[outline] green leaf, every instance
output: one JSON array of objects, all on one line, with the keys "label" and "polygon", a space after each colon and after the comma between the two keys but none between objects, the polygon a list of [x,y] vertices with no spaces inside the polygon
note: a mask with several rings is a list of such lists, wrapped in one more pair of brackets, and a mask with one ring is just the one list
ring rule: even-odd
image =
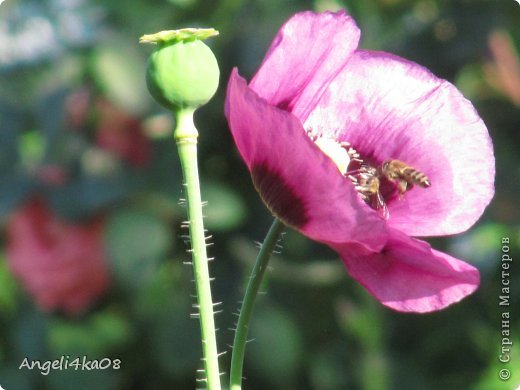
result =
[{"label": "green leaf", "polygon": [[126,319],[117,314],[108,312],[103,312],[80,322],[57,318],[50,324],[48,337],[50,348],[53,352],[52,356],[59,356],[63,355],[78,356],[88,355],[92,359],[98,357],[102,358],[113,348],[122,346],[131,339],[133,333],[132,329]]},{"label": "green leaf", "polygon": [[182,273],[190,272],[189,278],[191,278],[191,269],[183,271],[183,267],[188,268],[179,262],[172,261],[160,264],[157,271],[146,285],[136,295],[132,301],[133,311],[144,323],[163,322],[163,315],[169,311],[175,311],[185,307],[189,307],[191,303],[185,289],[192,288],[191,284],[187,284],[186,276]]},{"label": "green leaf", "polygon": [[352,378],[349,378],[347,374],[348,370],[344,363],[345,357],[346,352],[338,350],[340,347],[336,344],[333,346],[326,346],[320,350],[319,350],[317,354],[313,354],[310,367],[310,378],[313,388],[324,390],[344,389],[352,387]]},{"label": "green leaf", "polygon": [[22,133],[19,139],[19,153],[21,160],[22,164],[28,167],[32,167],[40,164],[43,159],[46,146],[46,141],[43,135],[40,131],[33,130],[31,131]]},{"label": "green leaf", "polygon": [[92,65],[94,69],[93,74],[100,87],[112,102],[123,108],[129,112],[138,113],[142,113],[150,103],[150,101],[143,75],[145,74],[145,60],[137,48],[137,43],[133,45],[120,36],[112,36],[97,48],[93,56]]},{"label": "green leaf", "polygon": [[202,194],[203,200],[208,204],[204,207],[205,227],[212,231],[228,231],[238,227],[243,223],[247,215],[247,209],[244,201],[235,191],[228,187],[223,185],[210,182],[205,182],[202,186]]},{"label": "green leaf", "polygon": [[259,306],[255,311],[250,330],[249,338],[254,340],[247,345],[245,373],[249,370],[254,371],[261,377],[270,379],[276,387],[284,386],[292,387],[302,363],[303,349],[303,338],[295,321],[286,311],[270,306]]},{"label": "green leaf", "polygon": [[200,331],[198,321],[189,317],[189,311],[183,310],[170,311],[163,319],[163,321],[156,322],[150,325],[150,346],[156,366],[176,377],[187,375],[191,375],[196,369],[200,368],[200,359],[202,355],[202,351],[200,347]]},{"label": "green leaf", "polygon": [[453,238],[452,244],[450,245],[450,249],[457,256],[485,268],[494,267],[496,263],[500,258],[500,250],[502,237],[509,236],[507,226],[502,224],[494,223],[485,223],[478,226],[464,234]]},{"label": "green leaf", "polygon": [[104,235],[108,253],[112,263],[112,268],[117,278],[126,285],[139,286],[157,271],[158,264],[172,244],[173,233],[164,221],[149,213],[135,209],[126,209],[113,214],[107,224]]},{"label": "green leaf", "polygon": [[8,312],[13,312],[16,307],[18,290],[17,283],[14,278],[10,271],[4,258],[0,258],[0,310],[4,315]]}]

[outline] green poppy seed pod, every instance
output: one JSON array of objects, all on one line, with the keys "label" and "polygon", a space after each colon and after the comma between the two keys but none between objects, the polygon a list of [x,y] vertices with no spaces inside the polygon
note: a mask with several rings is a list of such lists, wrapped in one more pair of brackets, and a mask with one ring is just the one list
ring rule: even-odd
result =
[{"label": "green poppy seed pod", "polygon": [[195,109],[207,103],[217,90],[219,79],[219,70],[216,58],[210,48],[201,40],[219,33],[213,29],[181,29],[183,30],[166,31],[141,37],[141,42],[156,43],[157,47],[148,60],[146,75],[147,86],[152,96],[161,104],[169,109],[175,110],[185,108]]}]

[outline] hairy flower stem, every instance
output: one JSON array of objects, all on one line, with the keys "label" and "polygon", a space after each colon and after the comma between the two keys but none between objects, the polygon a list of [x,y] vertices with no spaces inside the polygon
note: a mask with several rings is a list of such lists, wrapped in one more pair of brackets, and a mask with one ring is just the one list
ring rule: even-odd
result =
[{"label": "hairy flower stem", "polygon": [[243,366],[248,329],[255,302],[256,297],[261,284],[272,252],[285,227],[279,219],[275,218],[272,225],[269,230],[259,252],[247,286],[238,321],[235,334],[232,355],[230,373],[230,390],[240,390],[241,386]]},{"label": "hairy flower stem", "polygon": [[192,259],[195,279],[201,330],[204,367],[208,389],[217,390],[221,388],[220,381],[216,338],[213,307],[208,266],[200,189],[197,158],[197,141],[198,133],[193,121],[194,109],[178,109],[177,114],[177,122],[174,135],[177,145],[185,182],[190,236],[191,240]]}]

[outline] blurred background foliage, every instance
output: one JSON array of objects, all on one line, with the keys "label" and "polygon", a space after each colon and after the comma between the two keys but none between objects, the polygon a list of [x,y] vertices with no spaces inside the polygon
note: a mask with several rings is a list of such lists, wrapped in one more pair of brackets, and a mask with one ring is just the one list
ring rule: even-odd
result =
[{"label": "blurred background foliage", "polygon": [[[384,308],[348,277],[334,253],[290,230],[285,236],[282,254],[275,256],[253,319],[246,360],[246,389],[513,389],[520,384],[520,266],[515,258],[511,270],[512,362],[504,366],[498,359],[501,338],[500,277],[501,239],[508,236],[513,257],[519,253],[520,219],[517,194],[520,190],[520,5],[513,0],[214,0],[124,0],[6,0],[0,7],[0,213],[2,230],[0,264],[0,385],[7,389],[69,389],[72,382],[77,389],[195,389],[196,370],[201,367],[198,322],[191,318],[194,288],[186,251],[181,179],[174,145],[170,137],[171,117],[149,98],[144,82],[144,69],[150,48],[138,45],[139,35],[181,27],[215,27],[222,35],[208,41],[220,62],[222,78],[217,96],[195,116],[200,130],[200,161],[207,226],[216,245],[211,247],[214,298],[221,303],[218,322],[222,367],[227,373],[236,311],[256,251],[255,242],[262,239],[272,219],[255,192],[247,172],[234,147],[222,112],[225,88],[230,69],[235,65],[248,78],[258,67],[273,36],[284,21],[296,11],[347,8],[362,29],[362,47],[390,51],[423,64],[439,76],[451,80],[472,100],[487,124],[494,141],[497,167],[496,196],[480,222],[465,234],[431,241],[436,247],[475,264],[481,270],[482,282],[477,294],[444,311],[425,315],[400,314]],[[43,375],[37,370],[18,370],[24,358],[42,361],[85,356],[91,359],[121,359],[121,370],[62,370]],[[498,370],[510,368],[513,376],[507,383],[498,380]],[[103,259],[94,270],[85,268],[94,257]],[[94,286],[88,271],[102,276]]]}]

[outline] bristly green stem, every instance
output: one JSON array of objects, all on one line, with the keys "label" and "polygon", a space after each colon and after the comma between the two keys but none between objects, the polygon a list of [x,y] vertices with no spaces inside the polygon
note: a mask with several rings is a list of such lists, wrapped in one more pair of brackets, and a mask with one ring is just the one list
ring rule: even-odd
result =
[{"label": "bristly green stem", "polygon": [[275,218],[273,223],[268,232],[258,255],[247,286],[238,321],[235,333],[232,355],[230,374],[230,390],[240,390],[241,386],[243,366],[247,336],[249,325],[255,302],[256,297],[260,287],[271,255],[285,227],[279,219]]},{"label": "bristly green stem", "polygon": [[193,121],[194,109],[181,109],[177,111],[177,120],[174,136],[178,149],[185,183],[190,237],[191,241],[192,259],[195,279],[201,330],[204,367],[208,390],[220,390],[220,380],[213,306],[210,284],[203,219],[197,159],[197,141],[198,133]]}]

